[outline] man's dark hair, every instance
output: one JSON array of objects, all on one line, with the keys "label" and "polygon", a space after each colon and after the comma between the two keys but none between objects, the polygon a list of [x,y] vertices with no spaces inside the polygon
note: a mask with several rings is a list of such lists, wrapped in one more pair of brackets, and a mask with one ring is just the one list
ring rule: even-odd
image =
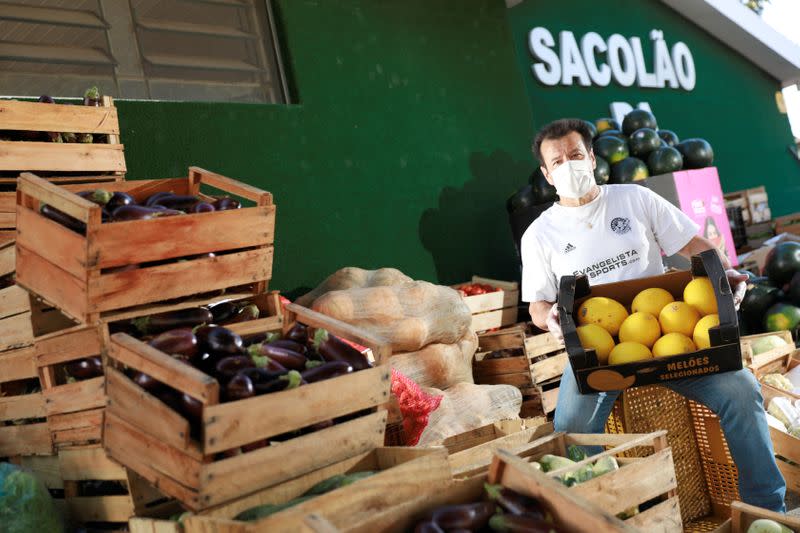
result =
[{"label": "man's dark hair", "polygon": [[580,134],[588,151],[592,150],[592,132],[588,125],[584,120],[572,118],[557,120],[546,125],[538,131],[534,139],[533,147],[534,155],[536,155],[542,165],[546,166],[541,153],[541,146],[544,140],[553,140],[562,138],[575,131]]}]

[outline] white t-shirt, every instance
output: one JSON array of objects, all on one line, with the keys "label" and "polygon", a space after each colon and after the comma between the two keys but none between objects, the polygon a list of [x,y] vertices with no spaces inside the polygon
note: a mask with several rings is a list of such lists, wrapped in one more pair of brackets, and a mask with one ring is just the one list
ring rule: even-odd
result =
[{"label": "white t-shirt", "polygon": [[600,195],[591,202],[579,207],[566,207],[557,203],[548,209],[528,227],[521,240],[522,272],[522,300],[526,302],[545,301],[556,302],[560,277],[566,275],[587,275],[590,284],[594,285],[663,274],[662,251],[668,256],[677,253],[698,233],[699,227],[687,216],[669,202],[643,186],[632,184],[600,186]]}]

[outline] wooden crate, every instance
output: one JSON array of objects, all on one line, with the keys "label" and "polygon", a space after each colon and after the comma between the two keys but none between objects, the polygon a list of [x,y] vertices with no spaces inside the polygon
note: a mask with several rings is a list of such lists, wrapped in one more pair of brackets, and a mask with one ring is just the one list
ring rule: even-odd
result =
[{"label": "wooden crate", "polygon": [[778,217],[772,220],[775,226],[775,234],[778,235],[782,233],[791,233],[796,235],[800,235],[800,213],[792,213],[794,214]]},{"label": "wooden crate", "polygon": [[[271,194],[229,178],[192,166],[187,178],[147,180],[109,184],[105,189],[128,192],[140,202],[155,192],[172,191],[178,194],[193,194],[210,200],[202,191],[210,188],[251,201],[256,206],[224,211],[101,224],[101,207],[70,192],[75,186],[60,187],[30,174],[23,174],[18,185],[17,210],[18,220],[16,250],[17,283],[44,299],[81,323],[97,323],[100,318],[111,321],[142,306],[211,291],[248,286],[250,294],[262,294],[271,276],[275,217]],[[87,224],[86,236],[75,232],[41,215],[38,210],[40,203],[46,203]],[[119,271],[119,267],[136,266],[133,270]]]},{"label": "wooden crate", "polygon": [[[500,484],[522,494],[537,498],[541,504],[554,518],[561,531],[577,533],[632,533],[639,530],[609,514],[605,509],[586,500],[557,482],[534,470],[524,461],[505,451],[498,451],[493,460],[491,471],[467,480],[456,480],[445,489],[421,485],[416,496],[398,505],[383,509],[367,509],[355,501],[352,516],[365,516],[363,520],[334,516],[324,510],[317,510],[295,526],[297,531],[325,531],[356,533],[369,533],[378,531],[386,533],[399,533],[413,530],[416,524],[428,517],[430,512],[441,506],[475,502],[484,499],[484,487],[485,483]],[[655,528],[640,531],[662,531],[667,530]]]},{"label": "wooden crate", "polygon": [[447,438],[441,441],[441,445],[447,448],[449,454],[454,454],[459,452],[502,437],[522,431],[528,427],[536,427],[547,422],[542,418],[525,420],[521,419],[502,420],[456,435]]},{"label": "wooden crate", "polygon": [[[516,326],[496,331],[479,334],[479,347],[473,363],[473,375],[477,384],[508,384],[519,388],[524,396],[520,416],[527,417],[551,414],[556,406],[560,378],[568,361],[565,347],[549,333],[526,337],[524,326]],[[499,350],[511,350],[512,356],[494,359],[486,358],[490,353]]]},{"label": "wooden crate", "polygon": [[[787,488],[795,492],[800,492],[800,439],[780,430],[770,426],[769,429],[777,464],[786,482]],[[768,408],[770,402],[777,397],[783,397],[793,402],[799,401],[800,396],[771,386],[761,382],[762,393],[764,401],[764,409]],[[787,368],[793,368],[800,365],[800,360],[791,359]]]},{"label": "wooden crate", "polygon": [[[10,141],[0,141],[0,187],[16,185],[18,172],[27,171],[44,172],[54,175],[47,177],[48,181],[63,183],[103,184],[122,180],[126,169],[123,147],[119,140],[119,127],[117,111],[112,98],[105,96],[100,106],[49,104],[11,100],[0,100],[0,130],[16,130],[36,132],[55,132],[88,133],[105,136],[106,143],[69,143]],[[16,192],[7,190],[0,192],[0,230],[13,230],[16,225]]]},{"label": "wooden crate", "polygon": [[[764,362],[774,360],[777,356],[795,351],[795,344],[790,331],[779,331],[774,332],[750,335],[741,337],[740,342],[743,362],[747,365],[758,367],[762,366]],[[752,344],[755,340],[768,336],[778,336],[787,342],[786,346],[776,348],[755,356],[753,355]]]},{"label": "wooden crate", "polygon": [[[605,446],[608,450],[580,462],[575,466],[549,472],[545,475],[552,478],[560,476],[606,456],[616,456],[621,468],[570,488],[588,501],[596,504],[615,515],[655,498],[662,498],[662,502],[642,514],[648,514],[647,520],[664,527],[666,531],[681,531],[682,525],[678,500],[675,490],[677,486],[671,448],[667,444],[665,430],[642,435],[590,435],[553,432],[552,425],[548,424],[534,429],[500,438],[494,441],[451,455],[449,459],[455,477],[466,478],[486,473],[497,450],[506,450],[528,462],[536,460],[546,454],[566,456],[568,445]],[[653,449],[650,455],[632,460],[621,456],[627,449]]]},{"label": "wooden crate", "polygon": [[[35,361],[35,354],[32,346],[4,352],[0,357],[0,458],[19,455],[53,455],[53,447],[47,423],[44,398],[41,392],[29,392],[20,386],[20,380],[35,380],[38,376]],[[12,423],[12,422],[26,419],[26,423]]]},{"label": "wooden crate", "polygon": [[[62,482],[67,520],[74,524],[97,523],[116,523],[125,524],[133,516],[140,514],[146,515],[154,509],[169,502],[166,497],[136,474],[124,468],[109,458],[100,445],[64,448],[58,452],[58,474]],[[83,483],[88,481],[115,481],[121,483],[119,495],[90,495],[82,487]]]},{"label": "wooden crate", "polygon": [[[390,373],[387,364],[290,390],[228,403],[219,403],[219,384],[215,379],[125,334],[115,334],[110,337],[106,371],[108,403],[104,426],[104,444],[110,455],[195,511],[210,508],[364,452],[383,444],[386,416],[386,411],[372,412],[372,408],[386,403],[389,399]],[[135,384],[123,372],[125,367],[141,371],[202,403],[202,434],[199,441],[191,436],[189,420]],[[315,328],[323,327],[332,333],[370,348],[379,361],[388,359],[389,348],[380,340],[351,326],[290,303],[286,308],[296,320]],[[222,452],[346,415],[352,419],[328,428],[228,458],[219,458]],[[240,334],[263,333],[266,328],[245,322],[229,327]],[[295,320],[287,320],[283,327],[287,331]]]},{"label": "wooden crate", "polygon": [[778,513],[744,503],[739,501],[734,501],[731,505],[732,517],[715,530],[710,533],[746,533],[753,522],[758,519],[769,519],[785,526],[795,532],[800,531],[800,518],[785,514]]},{"label": "wooden crate", "polygon": [[[277,531],[287,533],[303,531],[303,518],[310,513],[323,513],[330,524],[338,526],[345,524],[353,525],[370,519],[374,512],[406,502],[419,494],[421,488],[441,490],[449,486],[452,481],[446,459],[447,455],[443,448],[416,449],[412,448],[387,448],[379,447],[292,480],[221,508],[188,518],[184,522],[184,533],[208,533],[212,532],[251,533],[266,531]],[[371,470],[378,473],[265,518],[252,522],[244,522],[232,520],[237,514],[253,506],[268,503],[283,503],[301,495],[318,482],[337,474],[357,472]]]},{"label": "wooden crate", "polygon": [[519,287],[517,282],[509,282],[473,276],[471,281],[452,286],[456,289],[469,283],[481,283],[502,289],[495,292],[471,296],[464,296],[463,300],[470,310],[472,315],[472,322],[471,329],[476,332],[488,330],[512,324],[517,321],[517,306],[519,302]]}]

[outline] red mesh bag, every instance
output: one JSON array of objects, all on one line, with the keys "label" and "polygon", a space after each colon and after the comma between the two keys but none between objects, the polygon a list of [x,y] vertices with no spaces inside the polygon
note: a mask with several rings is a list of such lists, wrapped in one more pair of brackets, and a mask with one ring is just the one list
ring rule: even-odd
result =
[{"label": "red mesh bag", "polygon": [[428,425],[430,413],[438,408],[444,396],[434,396],[423,391],[416,382],[399,372],[392,369],[392,383],[391,387],[392,393],[396,396],[403,419],[403,429],[406,436],[406,444],[411,447],[417,444],[424,430]]}]

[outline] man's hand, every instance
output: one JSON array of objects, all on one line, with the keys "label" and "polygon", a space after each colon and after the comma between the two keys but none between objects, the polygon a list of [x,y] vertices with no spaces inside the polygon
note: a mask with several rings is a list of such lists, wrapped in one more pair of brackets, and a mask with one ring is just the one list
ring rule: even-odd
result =
[{"label": "man's hand", "polygon": [[742,274],[733,269],[727,269],[725,272],[732,290],[735,309],[738,311],[747,289],[747,285],[746,282],[748,278],[747,274]]},{"label": "man's hand", "polygon": [[548,314],[546,322],[547,328],[548,330],[559,342],[563,342],[563,333],[560,324],[560,319],[557,304],[553,304]]}]

